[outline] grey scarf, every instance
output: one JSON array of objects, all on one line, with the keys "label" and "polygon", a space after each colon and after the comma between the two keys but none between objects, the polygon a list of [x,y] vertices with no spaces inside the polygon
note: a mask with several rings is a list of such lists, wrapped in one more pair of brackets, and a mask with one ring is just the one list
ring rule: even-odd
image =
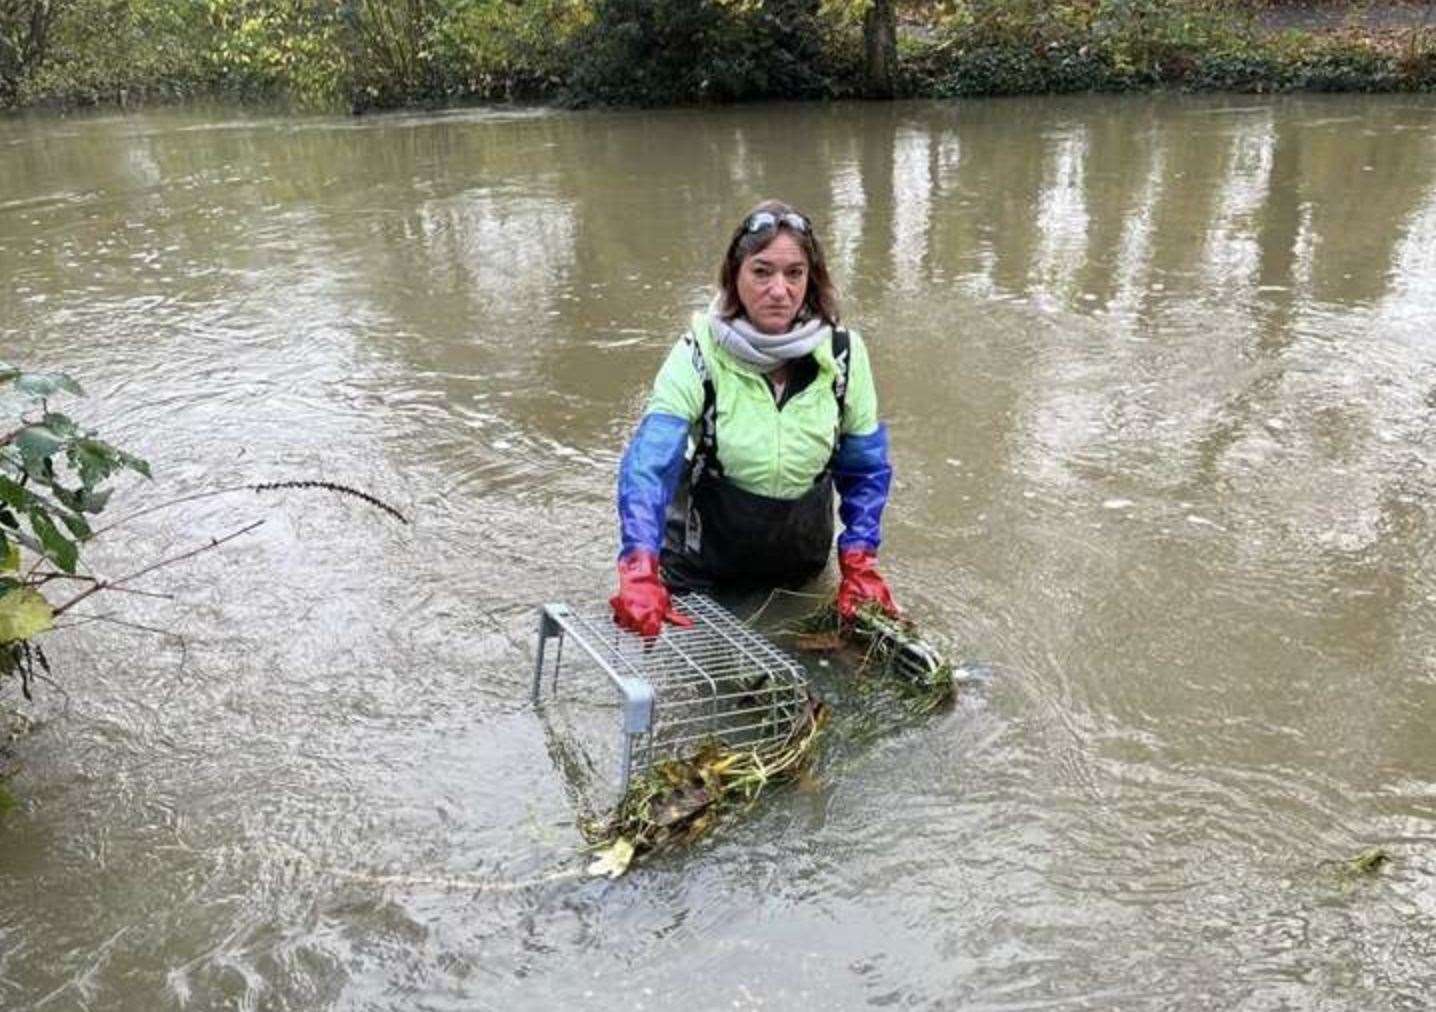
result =
[{"label": "grey scarf", "polygon": [[800,358],[810,353],[826,338],[829,327],[820,319],[810,319],[800,322],[785,333],[769,334],[758,330],[747,320],[741,317],[727,319],[721,316],[716,298],[708,312],[711,334],[718,345],[743,362],[766,374],[788,361]]}]

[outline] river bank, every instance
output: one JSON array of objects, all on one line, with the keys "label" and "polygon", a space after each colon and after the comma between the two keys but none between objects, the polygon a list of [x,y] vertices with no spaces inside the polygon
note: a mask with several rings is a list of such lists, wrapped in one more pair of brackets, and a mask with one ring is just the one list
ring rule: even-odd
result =
[{"label": "river bank", "polygon": [[1123,8],[1121,16],[1107,16],[1078,5],[1055,5],[1043,16],[1020,18],[1007,13],[950,26],[910,50],[908,92],[917,95],[940,97],[1085,92],[1125,92],[1167,88],[1189,92],[1410,92],[1436,89],[1436,37],[1419,9],[1408,5],[1288,4],[1253,6],[1218,4],[1159,5],[1136,3]]},{"label": "river bank", "polygon": [[[669,105],[857,97],[863,93],[865,31],[860,10],[785,0],[741,7],[681,0],[530,0],[493,9],[369,1],[345,12],[324,11],[298,3],[270,3],[259,17],[241,0],[219,0],[182,10],[163,0],[143,0],[101,12],[90,0],[78,0],[59,9],[41,55],[23,72],[0,65],[0,109],[150,104],[205,99],[360,112],[370,109],[523,100],[569,105]],[[942,18],[905,13],[898,39],[896,87],[900,98],[1165,90],[1260,93],[1298,91],[1412,92],[1436,90],[1436,29],[1429,4],[1298,4],[1035,2],[1031,0],[970,0]]]}]

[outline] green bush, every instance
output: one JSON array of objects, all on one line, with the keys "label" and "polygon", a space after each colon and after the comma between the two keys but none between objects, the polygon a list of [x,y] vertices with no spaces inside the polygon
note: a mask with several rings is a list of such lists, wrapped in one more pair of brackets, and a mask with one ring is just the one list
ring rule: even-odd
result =
[{"label": "green bush", "polygon": [[503,0],[451,0],[442,16],[433,23],[428,44],[446,95],[453,97],[506,98],[543,96],[561,84],[567,75],[573,40],[592,21],[592,12],[585,0],[530,0],[521,4]]},{"label": "green bush", "polygon": [[1436,34],[1421,33],[1413,36],[1409,43],[1397,57],[1396,70],[1398,77],[1409,90],[1436,90]]},{"label": "green bush", "polygon": [[52,0],[3,0],[0,4],[0,107],[10,104],[41,63],[46,53],[57,10]]},{"label": "green bush", "polygon": [[1338,38],[1305,48],[1292,60],[1292,86],[1305,90],[1337,92],[1392,90],[1399,82],[1394,55],[1379,52],[1374,47]]},{"label": "green bush", "polygon": [[1297,32],[1274,35],[1262,31],[1253,19],[1251,5],[1215,0],[1174,3],[1163,0],[1075,0],[1046,4],[1031,0],[966,0],[941,25],[933,40],[905,51],[904,91],[914,95],[957,96],[1127,90],[1169,86],[1195,90],[1277,91],[1298,89],[1327,91],[1436,89],[1436,38],[1424,31],[1412,31],[1400,49],[1358,35]]},{"label": "green bush", "polygon": [[1199,58],[1189,74],[1185,84],[1193,90],[1214,91],[1261,92],[1285,90],[1291,87],[1290,69],[1271,52],[1249,49],[1245,50],[1205,54]]},{"label": "green bush", "polygon": [[1184,80],[1204,54],[1239,50],[1253,38],[1255,26],[1247,12],[1220,1],[1173,3],[1162,0],[1105,0],[1097,6],[1091,27],[1094,46],[1106,53],[1116,78],[1138,85]]},{"label": "green bush", "polygon": [[37,74],[29,74],[18,102],[73,104],[211,95],[249,102],[283,101],[306,107],[361,109],[473,97],[539,96],[550,92],[567,77],[575,34],[593,19],[589,0],[76,0],[63,0],[47,58]]},{"label": "green bush", "polygon": [[105,0],[71,0],[54,4],[56,14],[45,57],[15,98],[18,105],[46,102],[79,105],[131,100],[184,98],[211,89],[211,67],[207,56],[210,28],[203,5]]},{"label": "green bush", "polygon": [[597,103],[647,105],[774,98],[828,97],[834,91],[823,49],[824,34],[818,8],[801,0],[762,0],[728,3],[717,0],[599,0],[593,21],[576,39],[575,57],[565,94],[572,105]]},{"label": "green bush", "polygon": [[337,103],[347,96],[349,65],[343,43],[343,8],[302,0],[203,0],[208,16],[209,31],[205,54],[215,91],[246,100],[290,100],[306,105],[322,106]]}]

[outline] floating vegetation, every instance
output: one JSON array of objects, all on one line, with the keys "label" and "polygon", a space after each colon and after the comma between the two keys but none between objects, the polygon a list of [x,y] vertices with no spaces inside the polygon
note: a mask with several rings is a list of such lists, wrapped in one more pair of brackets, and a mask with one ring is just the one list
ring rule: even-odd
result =
[{"label": "floating vegetation", "polygon": [[1320,878],[1328,888],[1334,889],[1338,894],[1346,896],[1371,888],[1382,877],[1382,873],[1395,861],[1395,857],[1383,847],[1371,847],[1349,858],[1329,858],[1318,861],[1316,867]]},{"label": "floating vegetation", "polygon": [[1348,860],[1346,865],[1353,873],[1367,875],[1375,874],[1393,860],[1388,852],[1379,847],[1367,850]]},{"label": "floating vegetation", "polygon": [[811,765],[828,713],[826,706],[812,698],[786,738],[745,749],[710,741],[689,759],[666,759],[632,782],[616,809],[607,818],[586,821],[583,830],[597,853],[589,874],[618,878],[640,857],[690,845],[716,828],[732,814],[754,802],[767,786],[797,778]]},{"label": "floating vegetation", "polygon": [[843,622],[834,602],[830,602],[799,621],[789,631],[795,635],[797,649],[809,652],[830,652],[852,643],[864,652],[859,672],[864,676],[881,678],[897,687],[908,709],[918,715],[930,713],[950,703],[955,695],[955,668],[922,639],[912,620],[890,616],[875,603],[868,603],[859,608],[854,622]]},{"label": "floating vegetation", "polygon": [[1377,874],[1393,860],[1391,854],[1383,848],[1375,847],[1364,851],[1349,859],[1329,859],[1322,862],[1323,866],[1331,868],[1339,874],[1349,878],[1369,877]]}]

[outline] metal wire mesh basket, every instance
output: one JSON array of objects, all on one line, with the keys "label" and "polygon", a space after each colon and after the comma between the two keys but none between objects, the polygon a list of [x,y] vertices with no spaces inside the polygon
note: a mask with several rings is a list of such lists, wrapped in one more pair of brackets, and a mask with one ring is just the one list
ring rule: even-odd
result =
[{"label": "metal wire mesh basket", "polygon": [[668,626],[658,637],[646,639],[616,627],[608,610],[584,612],[560,603],[545,604],[540,610],[533,692],[534,703],[568,700],[617,717],[617,788],[621,797],[632,778],[665,759],[689,759],[711,742],[727,748],[755,749],[786,740],[806,712],[810,692],[801,667],[762,636],[738,622],[733,615],[704,595],[690,594],[678,599],[679,609],[694,620],[691,628]]}]

